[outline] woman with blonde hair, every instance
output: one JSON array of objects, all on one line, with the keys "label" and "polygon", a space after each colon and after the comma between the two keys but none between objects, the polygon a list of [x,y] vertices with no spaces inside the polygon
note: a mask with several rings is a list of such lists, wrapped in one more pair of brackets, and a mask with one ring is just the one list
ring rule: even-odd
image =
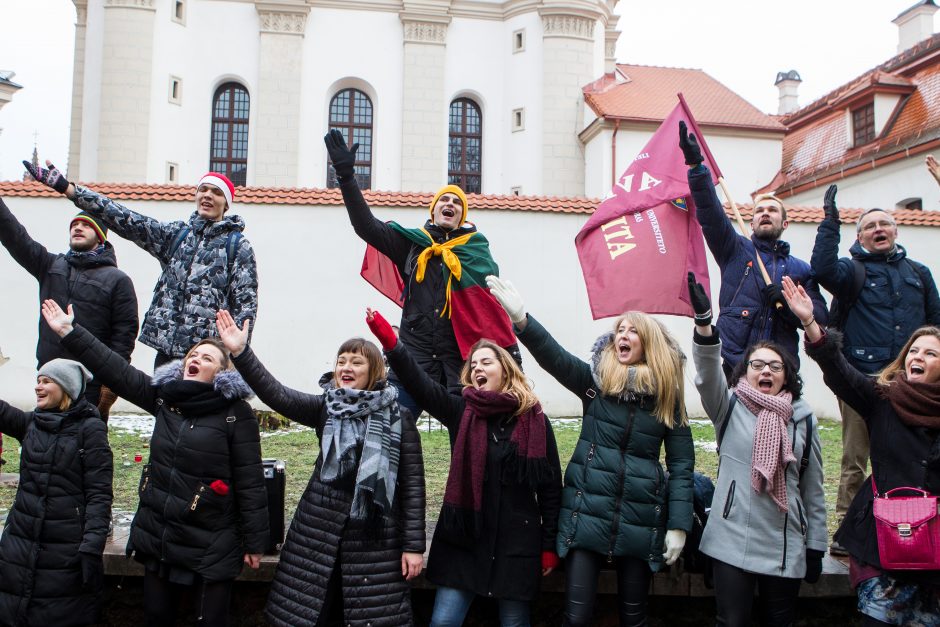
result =
[{"label": "woman with blonde hair", "polygon": [[[584,412],[580,436],[565,476],[557,542],[558,554],[566,560],[565,626],[591,625],[599,569],[603,563],[613,563],[617,572],[620,626],[646,625],[646,602],[652,573],[677,561],[692,523],[692,481],[694,449],[684,406],[683,355],[676,342],[657,320],[641,312],[626,312],[615,321],[613,332],[601,336],[593,347],[591,363],[586,363],[563,349],[525,309],[521,296],[510,283],[492,275],[486,279],[491,292],[507,311],[519,338],[543,369],[583,400]],[[669,474],[668,484],[659,458],[664,446]]]},{"label": "woman with blonde hair", "polygon": [[[834,330],[825,331],[815,320],[810,300],[804,289],[784,277],[783,292],[790,308],[805,327],[806,353],[818,363],[827,386],[864,419],[870,436],[871,473],[857,493],[834,537],[850,554],[849,576],[858,598],[858,609],[863,616],[862,625],[940,625],[940,571],[927,569],[909,570],[883,569],[873,510],[874,498],[897,488],[917,489],[931,495],[940,495],[940,328],[927,325],[916,330],[895,359],[873,379],[850,365],[842,351],[842,334]],[[932,557],[930,551],[924,551],[924,559]],[[904,496],[915,496],[917,492],[905,492]]]},{"label": "woman with blonde hair", "polygon": [[391,367],[395,369],[408,392],[423,407],[449,429],[452,443],[451,463],[443,504],[428,558],[427,579],[438,586],[431,622],[432,627],[460,626],[476,595],[498,599],[502,627],[528,627],[531,601],[538,595],[540,577],[549,574],[559,562],[554,550],[559,505],[561,469],[552,428],[521,369],[509,353],[492,341],[482,339],[474,344],[461,371],[462,392],[453,394],[426,374],[380,314],[367,310],[367,322],[382,344]]}]

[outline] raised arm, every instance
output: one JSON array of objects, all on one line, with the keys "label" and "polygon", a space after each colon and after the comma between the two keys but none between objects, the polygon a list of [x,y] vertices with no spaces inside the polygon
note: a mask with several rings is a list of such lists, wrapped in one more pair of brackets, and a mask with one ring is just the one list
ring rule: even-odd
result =
[{"label": "raised arm", "polygon": [[49,252],[46,248],[31,238],[25,228],[19,222],[0,198],[0,241],[17,263],[38,280],[40,280],[57,256]]},{"label": "raised arm", "polygon": [[701,398],[706,413],[714,424],[716,433],[721,432],[721,423],[725,420],[729,401],[728,385],[721,363],[721,343],[712,325],[712,313],[709,299],[702,285],[696,281],[691,271],[688,275],[688,284],[691,304],[695,313],[695,328],[693,336],[693,360],[696,367],[695,383]]},{"label": "raised arm", "polygon": [[0,400],[0,432],[21,441],[24,437],[30,420],[30,414],[11,406],[4,401]]},{"label": "raised arm", "polygon": [[401,236],[380,220],[374,217],[360,190],[355,177],[354,168],[358,144],[354,144],[350,150],[340,130],[332,129],[325,135],[324,140],[333,166],[340,184],[340,188],[350,221],[357,236],[390,258],[395,264],[400,266],[404,264],[411,247],[410,242]]},{"label": "raised arm", "polygon": [[922,264],[917,264],[921,267],[919,269],[924,285],[926,323],[936,326],[940,326],[940,297],[937,286],[930,270]]},{"label": "raised arm", "polygon": [[107,425],[103,421],[95,419],[85,419],[78,426],[83,430],[82,479],[85,503],[85,524],[79,552],[99,556],[103,553],[111,520],[111,512],[113,497],[112,481],[113,477],[113,456],[108,442]]},{"label": "raised arm", "polygon": [[389,364],[398,376],[401,383],[419,406],[436,418],[449,429],[455,428],[459,425],[465,404],[462,397],[450,394],[444,386],[432,380],[417,363],[402,342],[398,340],[391,327],[381,314],[371,309],[367,309],[367,324],[380,342],[386,354]]},{"label": "raised arm", "polygon": [[841,236],[840,228],[841,222],[840,214],[835,201],[837,189],[837,185],[831,185],[826,192],[824,200],[824,208],[825,216],[818,228],[812,253],[810,264],[816,279],[822,287],[838,298],[844,298],[848,296],[854,282],[854,269],[849,259],[839,260],[838,252]]}]

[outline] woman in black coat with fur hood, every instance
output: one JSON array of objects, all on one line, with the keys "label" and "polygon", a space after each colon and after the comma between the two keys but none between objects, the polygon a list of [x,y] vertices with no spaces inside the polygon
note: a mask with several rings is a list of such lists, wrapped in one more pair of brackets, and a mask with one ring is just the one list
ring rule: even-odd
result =
[{"label": "woman in black coat with fur hood", "polygon": [[35,411],[23,412],[0,400],[0,430],[21,442],[19,485],[0,542],[0,624],[22,626],[39,625],[78,626],[96,623],[103,571],[102,558],[110,517],[112,498],[112,456],[107,437],[107,429],[96,408],[83,398],[90,374],[82,365],[72,360],[54,359],[43,365],[37,376]]},{"label": "woman in black coat with fur hood", "polygon": [[151,377],[134,368],[80,326],[72,326],[71,307],[66,315],[53,300],[43,302],[43,314],[49,326],[61,336],[63,345],[113,391],[156,417],[150,448],[150,457],[143,469],[139,487],[139,504],[126,550],[145,566],[144,609],[148,625],[174,625],[180,598],[186,588],[194,588],[199,625],[228,626],[231,585],[244,564],[257,569],[269,532],[258,423],[247,401],[252,392],[231,365],[225,346],[216,339],[203,340],[191,348],[183,360],[161,366]]}]

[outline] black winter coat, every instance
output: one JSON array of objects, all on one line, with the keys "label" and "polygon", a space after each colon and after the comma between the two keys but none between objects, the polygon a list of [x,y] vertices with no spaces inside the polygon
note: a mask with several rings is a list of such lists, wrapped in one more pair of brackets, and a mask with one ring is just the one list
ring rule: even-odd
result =
[{"label": "black winter coat", "polygon": [[22,448],[19,486],[0,541],[0,624],[22,626],[65,626],[93,624],[98,620],[97,591],[83,586],[81,553],[102,555],[110,522],[112,498],[112,454],[108,444],[107,429],[94,406],[83,399],[64,412],[35,411],[23,412],[0,400],[0,430],[20,441]]},{"label": "black winter coat", "polygon": [[[940,432],[906,425],[901,422],[890,402],[879,391],[876,381],[850,365],[841,350],[842,334],[831,330],[822,344],[817,346],[805,345],[806,353],[819,364],[826,384],[836,395],[859,413],[865,421],[869,431],[871,468],[881,494],[898,487],[916,487],[940,496],[940,462],[930,450],[936,450],[937,439]],[[880,568],[880,562],[873,510],[873,493],[870,475],[860,488],[834,537],[857,560]],[[905,576],[931,579],[936,584],[940,584],[940,571],[921,571],[917,574],[910,571]]]},{"label": "black winter coat", "polygon": [[[363,523],[350,518],[353,488],[351,480],[347,489],[326,485],[320,479],[322,456],[318,456],[309,482],[299,502],[288,532],[268,598],[266,616],[270,624],[286,627],[316,626],[327,595],[327,586],[339,559],[341,572],[344,624],[359,627],[395,627],[412,624],[410,589],[401,572],[401,552],[425,553],[425,482],[420,440],[413,417],[403,408],[401,448],[393,517],[386,518],[375,538]],[[263,402],[282,415],[316,430],[320,438],[327,418],[324,396],[303,393],[281,385],[261,363],[249,347],[233,361],[238,369]]]},{"label": "black winter coat", "polygon": [[[862,262],[865,269],[865,280],[856,300],[842,320],[841,329],[844,334],[843,352],[852,366],[867,374],[875,374],[891,362],[917,328],[926,324],[940,324],[940,296],[930,271],[926,266],[908,258],[903,247],[899,245],[890,255],[869,253],[857,241],[849,248],[852,259]],[[811,261],[812,268],[821,285],[843,302],[851,301],[855,280],[854,262],[847,258],[838,258],[840,235],[840,223],[831,219],[824,219],[818,228]]]},{"label": "black winter coat", "polygon": [[[537,597],[541,576],[541,555],[543,551],[554,552],[561,492],[561,469],[553,431],[546,417],[546,456],[551,473],[534,491],[527,482],[521,482],[504,467],[515,451],[510,439],[517,423],[515,417],[508,415],[490,417],[488,424],[488,447],[483,489],[483,529],[480,537],[458,536],[447,532],[438,520],[428,559],[427,579],[437,585],[472,591],[480,595],[503,599],[530,601]],[[386,353],[390,366],[398,372],[406,388],[419,404],[448,428],[452,443],[461,428],[466,402],[462,395],[449,393],[447,389],[431,380],[421,369],[401,342]]]},{"label": "black winter coat", "polygon": [[[47,299],[55,300],[64,311],[72,303],[76,321],[128,362],[134,348],[138,325],[138,314],[136,294],[130,277],[117,268],[116,255],[111,244],[106,242],[104,251],[97,255],[80,254],[76,255],[54,254],[33,240],[0,199],[0,241],[8,250],[13,258],[39,282],[39,303]],[[61,346],[59,338],[41,317],[39,323],[39,339],[36,352],[38,368],[54,358],[76,359]]]},{"label": "black winter coat", "polygon": [[[246,400],[252,393],[235,371],[231,370],[217,374],[213,385],[182,381],[182,362],[172,362],[158,369],[153,378],[132,367],[78,326],[62,339],[64,345],[106,385],[119,395],[156,417],[149,457],[139,482],[139,506],[133,522],[127,548],[140,561],[194,572],[209,582],[233,579],[240,573],[245,553],[263,553],[268,542],[269,528],[258,422]],[[192,398],[204,399],[197,407],[190,399],[173,400],[181,383]],[[218,479],[230,486],[227,494],[221,496],[209,486]]]}]

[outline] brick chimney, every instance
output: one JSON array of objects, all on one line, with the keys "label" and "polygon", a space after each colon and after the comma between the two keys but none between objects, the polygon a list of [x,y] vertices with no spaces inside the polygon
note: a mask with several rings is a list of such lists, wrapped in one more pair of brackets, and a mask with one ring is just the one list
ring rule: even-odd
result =
[{"label": "brick chimney", "polygon": [[791,113],[795,111],[799,108],[798,101],[798,89],[799,85],[802,81],[800,76],[796,70],[791,70],[787,72],[778,72],[776,79],[775,84],[779,91],[778,115],[783,115]]},{"label": "brick chimney", "polygon": [[934,34],[933,15],[939,9],[933,0],[921,0],[921,1],[902,12],[892,22],[897,25],[899,38],[897,52],[901,53]]}]

